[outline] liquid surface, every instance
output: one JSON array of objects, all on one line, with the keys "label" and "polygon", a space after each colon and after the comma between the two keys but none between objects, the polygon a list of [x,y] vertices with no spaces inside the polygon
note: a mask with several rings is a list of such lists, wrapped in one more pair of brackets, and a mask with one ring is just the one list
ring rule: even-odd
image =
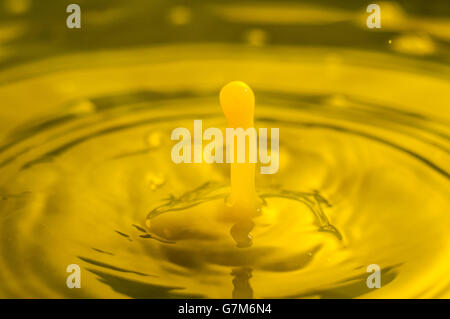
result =
[{"label": "liquid surface", "polygon": [[[0,74],[1,121],[0,172],[0,297],[195,298],[264,298],[449,297],[450,235],[449,141],[450,127],[449,65],[436,59],[354,48],[295,47],[290,44],[258,47],[235,43],[213,44],[164,44],[149,48],[117,48],[94,52],[69,53],[5,68]],[[225,217],[229,192],[229,164],[174,164],[170,159],[172,129],[179,127],[193,128],[193,120],[202,118],[204,127],[227,127],[217,96],[224,82],[238,78],[250,84],[256,96],[255,127],[280,127],[280,169],[276,175],[256,175],[256,192],[262,200],[260,214],[247,222],[233,223]],[[66,288],[66,266],[78,263],[82,269],[82,289]],[[381,289],[368,289],[366,268],[373,263],[381,267]],[[232,21],[240,18],[231,7],[218,10]],[[178,11],[175,22],[187,17]]]}]

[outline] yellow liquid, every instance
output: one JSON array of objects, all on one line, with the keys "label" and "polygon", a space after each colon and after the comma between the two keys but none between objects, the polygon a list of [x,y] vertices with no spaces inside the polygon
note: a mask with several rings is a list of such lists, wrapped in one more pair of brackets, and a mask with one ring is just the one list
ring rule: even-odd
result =
[{"label": "yellow liquid", "polygon": [[[342,49],[300,48],[281,46],[254,49],[236,44],[179,44],[150,48],[111,50],[94,53],[75,53],[9,68],[0,74],[1,123],[0,170],[0,297],[199,298],[410,298],[450,297],[450,238],[449,137],[450,129],[448,80],[450,73],[447,66],[385,53]],[[237,224],[224,217],[229,193],[229,164],[174,164],[170,157],[170,132],[177,127],[193,128],[193,119],[202,119],[205,127],[228,127],[217,100],[221,86],[234,78],[250,84],[256,95],[255,127],[280,127],[280,169],[276,175],[256,175],[256,192],[263,202],[259,216]],[[67,265],[75,263],[82,267],[82,289],[69,289],[65,286]],[[380,289],[368,289],[366,267],[374,263],[382,268]]]}]

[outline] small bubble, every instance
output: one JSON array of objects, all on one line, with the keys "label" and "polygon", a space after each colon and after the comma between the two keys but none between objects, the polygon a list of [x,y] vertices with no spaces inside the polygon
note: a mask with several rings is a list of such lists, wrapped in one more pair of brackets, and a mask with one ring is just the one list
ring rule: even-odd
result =
[{"label": "small bubble", "polygon": [[86,114],[94,112],[96,110],[96,106],[89,100],[83,99],[85,100],[82,100],[72,106],[71,105],[70,112],[73,114],[79,115],[80,114]]},{"label": "small bubble", "polygon": [[225,205],[230,208],[234,206],[234,202],[232,201],[231,196],[227,196],[224,201],[225,201]]},{"label": "small bubble", "polygon": [[160,146],[161,142],[161,136],[160,132],[152,132],[152,133],[148,135],[147,140],[148,146],[151,148],[156,148]]},{"label": "small bubble", "polygon": [[165,179],[163,175],[161,174],[150,173],[147,175],[147,179],[150,184],[150,187],[152,191],[153,191],[160,187],[165,183]]},{"label": "small bubble", "polygon": [[183,6],[178,6],[171,9],[169,14],[169,18],[172,24],[177,25],[185,25],[191,22],[191,12],[190,8]]},{"label": "small bubble", "polygon": [[248,31],[247,32],[245,37],[248,44],[252,46],[260,47],[264,45],[265,44],[267,40],[267,36],[266,32],[260,29],[252,29]]},{"label": "small bubble", "polygon": [[337,94],[333,95],[325,101],[329,104],[333,106],[340,107],[348,106],[348,101],[346,97],[344,95],[340,94]]}]

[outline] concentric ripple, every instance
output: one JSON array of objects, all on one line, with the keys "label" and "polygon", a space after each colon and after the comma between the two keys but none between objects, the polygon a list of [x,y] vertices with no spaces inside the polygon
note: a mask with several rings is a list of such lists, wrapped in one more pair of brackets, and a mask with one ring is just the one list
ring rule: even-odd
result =
[{"label": "concentric ripple", "polygon": [[[0,78],[0,95],[11,122],[4,123],[3,134],[9,133],[0,148],[0,297],[19,297],[248,298],[435,297],[449,296],[450,227],[449,149],[450,119],[446,111],[450,101],[448,68],[429,62],[420,62],[389,55],[346,50],[298,49],[283,47],[255,50],[228,45],[187,45],[69,56],[51,59],[3,72]],[[240,79],[252,85],[256,96],[256,126],[280,128],[280,171],[275,175],[257,175],[257,190],[264,203],[258,217],[240,225],[229,224],[225,216],[229,165],[175,164],[171,161],[171,131],[177,127],[193,128],[193,119],[202,119],[205,127],[226,127],[218,102],[218,89],[228,79]],[[66,266],[75,263],[82,267],[82,289],[66,289]],[[378,264],[382,270],[382,289],[366,288],[367,265]],[[236,238],[250,238],[251,244],[237,247]]]}]

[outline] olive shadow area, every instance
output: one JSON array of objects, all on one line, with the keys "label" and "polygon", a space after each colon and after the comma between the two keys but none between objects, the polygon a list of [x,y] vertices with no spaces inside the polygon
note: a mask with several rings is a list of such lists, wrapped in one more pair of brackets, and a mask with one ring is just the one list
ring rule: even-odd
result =
[{"label": "olive shadow area", "polygon": [[146,276],[157,277],[152,275],[151,275],[135,271],[117,267],[103,262],[98,261],[88,258],[80,256],[78,256],[79,259],[89,264],[101,267],[120,272],[126,273],[130,273],[135,274],[141,276]]},{"label": "olive shadow area", "polygon": [[[323,299],[348,299],[357,298],[374,290],[368,287],[366,281],[370,273],[366,274],[360,275],[352,277],[340,282],[343,285],[339,287],[328,289],[320,289],[282,297],[282,299],[287,299],[306,298],[314,296]],[[398,272],[394,270],[398,265],[383,268],[380,272],[381,276],[381,288],[385,287],[397,277]]]},{"label": "olive shadow area", "polygon": [[97,276],[99,281],[109,286],[115,291],[119,293],[135,299],[188,299],[205,298],[201,295],[195,294],[186,294],[175,292],[176,290],[185,289],[181,287],[169,287],[141,282],[124,278],[93,269],[87,268],[86,270]]}]

